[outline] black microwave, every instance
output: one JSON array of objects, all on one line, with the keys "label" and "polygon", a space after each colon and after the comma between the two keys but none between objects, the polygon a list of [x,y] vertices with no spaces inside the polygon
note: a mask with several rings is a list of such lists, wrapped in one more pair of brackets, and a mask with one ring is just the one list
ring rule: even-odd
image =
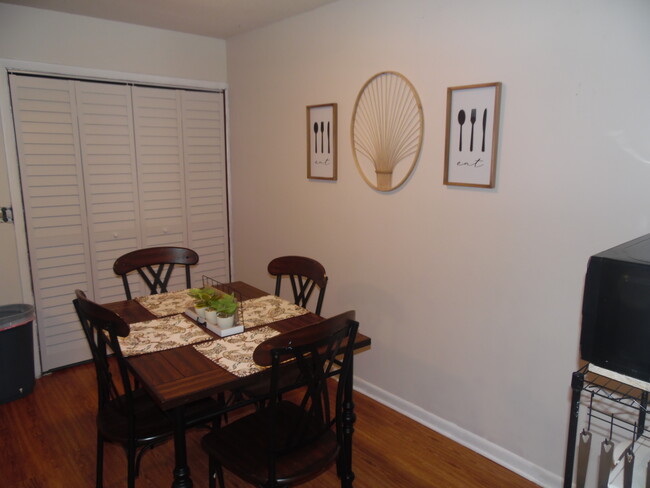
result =
[{"label": "black microwave", "polygon": [[602,368],[645,381],[650,381],[650,233],[592,256],[589,260],[586,274],[583,299],[580,347],[582,359]]}]

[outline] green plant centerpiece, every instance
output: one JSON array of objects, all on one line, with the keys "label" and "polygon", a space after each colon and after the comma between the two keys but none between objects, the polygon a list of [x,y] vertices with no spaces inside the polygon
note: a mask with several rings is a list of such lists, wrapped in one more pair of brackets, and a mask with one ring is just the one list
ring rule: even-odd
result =
[{"label": "green plant centerpiece", "polygon": [[217,325],[221,329],[227,329],[232,327],[235,322],[235,316],[238,306],[236,298],[232,295],[226,293],[222,293],[209,302],[210,308],[213,312],[206,312],[206,320]]},{"label": "green plant centerpiece", "polygon": [[232,295],[226,293],[222,293],[224,294],[217,295],[209,301],[209,307],[215,310],[219,317],[229,317],[234,315],[237,309],[238,305],[236,298]]},{"label": "green plant centerpiece", "polygon": [[215,299],[217,295],[217,289],[210,287],[205,287],[203,288],[193,288],[188,291],[188,295],[195,300],[194,307],[197,313],[201,318],[205,318],[205,314],[207,309],[211,308],[211,301]]},{"label": "green plant centerpiece", "polygon": [[238,302],[234,295],[229,294],[212,287],[206,287],[202,288],[194,288],[189,290],[188,293],[195,301],[194,307],[198,315],[209,323],[218,325],[222,329],[233,327],[235,320],[235,316],[238,306]]}]

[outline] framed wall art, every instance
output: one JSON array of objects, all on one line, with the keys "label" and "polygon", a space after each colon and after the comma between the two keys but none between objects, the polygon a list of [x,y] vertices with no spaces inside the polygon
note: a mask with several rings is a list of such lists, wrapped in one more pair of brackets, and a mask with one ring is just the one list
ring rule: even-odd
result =
[{"label": "framed wall art", "polygon": [[449,185],[488,188],[495,188],[496,164],[500,112],[501,82],[447,88],[447,113],[444,184]]},{"label": "framed wall art", "polygon": [[422,149],[424,120],[422,106],[418,93],[412,83],[402,74],[392,71],[384,71],[373,76],[363,85],[357,97],[353,111],[351,127],[351,138],[354,160],[361,176],[370,187],[382,192],[390,192],[404,184],[412,173],[419,158]]},{"label": "framed wall art", "polygon": [[309,179],[337,180],[337,103],[326,104],[307,106],[307,154],[308,158],[307,175]]}]

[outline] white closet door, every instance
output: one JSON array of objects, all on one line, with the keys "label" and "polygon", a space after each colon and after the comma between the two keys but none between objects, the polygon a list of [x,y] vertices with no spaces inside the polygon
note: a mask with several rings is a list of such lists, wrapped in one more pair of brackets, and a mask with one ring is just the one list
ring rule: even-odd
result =
[{"label": "white closet door", "polygon": [[[187,217],[185,213],[184,165],[183,158],[180,95],[178,90],[136,86],[132,88],[136,147],[138,166],[139,198],[141,205],[143,243],[142,247],[169,246],[187,247]],[[167,289],[174,290],[186,288],[185,277],[180,268],[172,277]]]},{"label": "white closet door", "polygon": [[[121,300],[125,297],[121,279],[113,273],[112,267],[116,257],[138,248],[169,245],[190,247],[198,252],[201,262],[192,272],[195,287],[200,284],[202,274],[221,281],[230,281],[229,258],[224,97],[222,93],[208,93],[57,79],[11,74],[10,79],[30,257],[43,371],[89,359],[90,353],[72,304],[76,287],[85,291],[98,303]],[[139,278],[134,275],[132,291],[134,296],[148,293]],[[183,273],[179,273],[169,289],[179,289],[185,286]]]},{"label": "white closet door", "polygon": [[228,218],[224,100],[224,93],[182,91],[181,96],[182,101],[183,143],[185,166],[186,201],[188,220],[188,246],[199,253],[200,260],[193,274],[193,281],[200,280],[202,274],[223,282],[230,281],[229,235]]},{"label": "white closet door", "polygon": [[[123,85],[77,81],[76,92],[89,230],[89,238],[94,276],[95,301],[102,303],[123,300],[125,296],[121,278],[114,274],[112,267],[115,259],[125,253],[142,246],[141,227],[142,221],[139,207],[136,156],[133,134],[133,119],[130,87]],[[140,288],[142,282],[134,277],[133,297],[145,293]]]},{"label": "white closet door", "polygon": [[36,309],[37,327],[41,349],[41,363],[44,371],[90,358],[90,352],[72,304],[76,288],[92,293],[90,256],[87,241],[87,227],[73,81],[46,79],[11,74],[10,83],[26,222],[28,229],[28,243]]}]

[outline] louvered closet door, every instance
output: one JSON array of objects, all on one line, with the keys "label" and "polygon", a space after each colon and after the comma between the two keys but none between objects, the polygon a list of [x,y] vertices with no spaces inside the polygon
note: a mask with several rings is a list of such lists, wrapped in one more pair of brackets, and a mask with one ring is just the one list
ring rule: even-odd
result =
[{"label": "louvered closet door", "polygon": [[86,218],[73,82],[69,81],[10,75],[10,83],[26,222],[28,230],[28,242],[42,364],[43,371],[90,358],[90,353],[72,305],[75,288],[92,292]]},{"label": "louvered closet door", "polygon": [[[112,272],[113,262],[122,254],[139,248],[165,245],[190,247],[199,253],[200,263],[192,272],[194,284],[199,285],[203,274],[221,281],[229,281],[229,256],[224,107],[223,94],[79,81],[11,75],[11,90],[22,184],[43,371],[90,358],[88,347],[71,304],[76,287],[84,290],[99,304],[121,300],[125,297],[121,279]],[[147,294],[140,279],[133,275],[133,296]],[[184,289],[184,275],[179,272],[169,289]]]},{"label": "louvered closet door", "polygon": [[[183,157],[180,91],[172,89],[161,89],[137,86],[132,88],[136,147],[138,166],[139,198],[141,208],[143,247],[166,246],[188,247],[187,217],[185,210],[185,171]],[[169,285],[169,290],[185,288],[184,274],[179,272],[173,275]]]},{"label": "louvered closet door", "polygon": [[[124,299],[125,295],[121,279],[113,271],[112,266],[117,257],[141,246],[143,241],[141,233],[142,221],[139,204],[135,146],[133,134],[133,118],[130,86],[88,82],[76,82],[76,93],[88,219],[95,299],[100,304]],[[134,297],[144,293],[140,280],[134,279]]]},{"label": "louvered closet door", "polygon": [[188,220],[189,246],[199,252],[200,258],[195,275],[203,274],[223,282],[230,281],[229,234],[228,223],[226,157],[224,99],[223,93],[216,93],[183,91],[181,95],[182,103],[183,145],[185,165],[186,199]]}]

